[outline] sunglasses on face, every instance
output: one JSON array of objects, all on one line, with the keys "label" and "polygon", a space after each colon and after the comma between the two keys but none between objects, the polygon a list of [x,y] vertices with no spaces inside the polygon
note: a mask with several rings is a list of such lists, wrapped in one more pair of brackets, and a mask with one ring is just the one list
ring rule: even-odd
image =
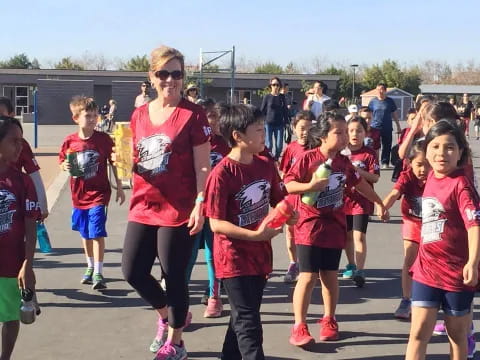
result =
[{"label": "sunglasses on face", "polygon": [[159,70],[154,73],[154,76],[161,80],[167,80],[169,77],[170,76],[175,80],[179,80],[183,78],[183,72],[180,70],[175,70],[171,72],[170,72],[166,70]]},{"label": "sunglasses on face", "polygon": [[272,87],[276,87],[279,86],[279,83],[272,83],[271,85]]}]

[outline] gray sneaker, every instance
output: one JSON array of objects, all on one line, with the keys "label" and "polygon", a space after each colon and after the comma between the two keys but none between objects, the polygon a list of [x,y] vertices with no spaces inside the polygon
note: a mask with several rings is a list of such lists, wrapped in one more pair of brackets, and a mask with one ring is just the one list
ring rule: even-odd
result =
[{"label": "gray sneaker", "polygon": [[93,282],[92,289],[95,290],[99,290],[106,289],[107,287],[103,275],[99,273],[93,275]]},{"label": "gray sneaker", "polygon": [[149,348],[149,350],[153,353],[157,353],[166,341],[168,333],[168,322],[163,322],[161,318],[159,318],[157,324],[157,333]]},{"label": "gray sneaker", "polygon": [[186,360],[188,357],[186,349],[183,342],[179,345],[172,344],[170,341],[167,341],[160,349],[153,360]]},{"label": "gray sneaker", "polygon": [[402,319],[409,319],[411,315],[411,300],[409,299],[402,298],[402,299],[399,305],[394,314],[395,318]]}]

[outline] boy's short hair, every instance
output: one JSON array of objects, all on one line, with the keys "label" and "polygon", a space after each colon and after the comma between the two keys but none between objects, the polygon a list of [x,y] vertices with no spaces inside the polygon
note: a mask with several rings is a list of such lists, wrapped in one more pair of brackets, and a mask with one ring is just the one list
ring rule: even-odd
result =
[{"label": "boy's short hair", "polygon": [[71,100],[69,105],[73,116],[79,116],[80,114],[83,110],[88,111],[98,111],[98,107],[93,98],[91,97],[87,97],[83,95],[78,95],[80,96],[74,96]]},{"label": "boy's short hair", "polygon": [[9,98],[2,96],[0,98],[0,107],[5,107],[6,110],[8,114],[4,114],[5,116],[9,116],[13,113],[14,109],[11,101]]},{"label": "boy's short hair", "polygon": [[238,146],[232,135],[235,130],[245,134],[247,127],[256,123],[263,118],[262,112],[254,106],[241,104],[218,104],[219,116],[219,124],[220,132],[222,136],[231,148]]}]

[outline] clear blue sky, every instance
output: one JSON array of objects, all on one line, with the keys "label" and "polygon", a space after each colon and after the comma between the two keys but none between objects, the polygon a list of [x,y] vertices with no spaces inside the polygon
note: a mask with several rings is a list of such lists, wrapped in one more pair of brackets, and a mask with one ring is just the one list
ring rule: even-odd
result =
[{"label": "clear blue sky", "polygon": [[25,0],[21,1],[2,1],[2,18],[0,59],[5,59],[15,54],[25,52],[30,58],[37,57],[43,66],[66,56],[79,57],[87,51],[93,54],[103,53],[107,58],[129,58],[133,56],[147,54],[156,46],[163,43],[177,48],[183,52],[190,63],[197,63],[199,49],[210,50],[228,49],[235,44],[238,57],[255,62],[270,60],[284,65],[291,61],[309,65],[315,56],[326,62],[348,64],[352,63],[365,64],[379,63],[387,58],[396,60],[401,64],[410,64],[432,59],[455,64],[460,61],[480,58],[480,47],[478,43],[480,32],[480,0],[455,1],[393,0],[274,1],[258,0],[223,1],[219,0],[178,0],[174,1],[152,0],[77,0]]}]

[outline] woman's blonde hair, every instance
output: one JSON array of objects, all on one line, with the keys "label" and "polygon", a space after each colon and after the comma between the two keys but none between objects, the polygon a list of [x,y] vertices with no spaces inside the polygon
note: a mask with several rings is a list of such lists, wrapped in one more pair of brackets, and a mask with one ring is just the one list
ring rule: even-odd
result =
[{"label": "woman's blonde hair", "polygon": [[184,57],[182,53],[176,49],[168,46],[163,45],[151,51],[150,62],[150,72],[154,72],[163,66],[168,62],[174,59],[176,59],[180,62],[181,66],[181,70],[184,74]]}]

